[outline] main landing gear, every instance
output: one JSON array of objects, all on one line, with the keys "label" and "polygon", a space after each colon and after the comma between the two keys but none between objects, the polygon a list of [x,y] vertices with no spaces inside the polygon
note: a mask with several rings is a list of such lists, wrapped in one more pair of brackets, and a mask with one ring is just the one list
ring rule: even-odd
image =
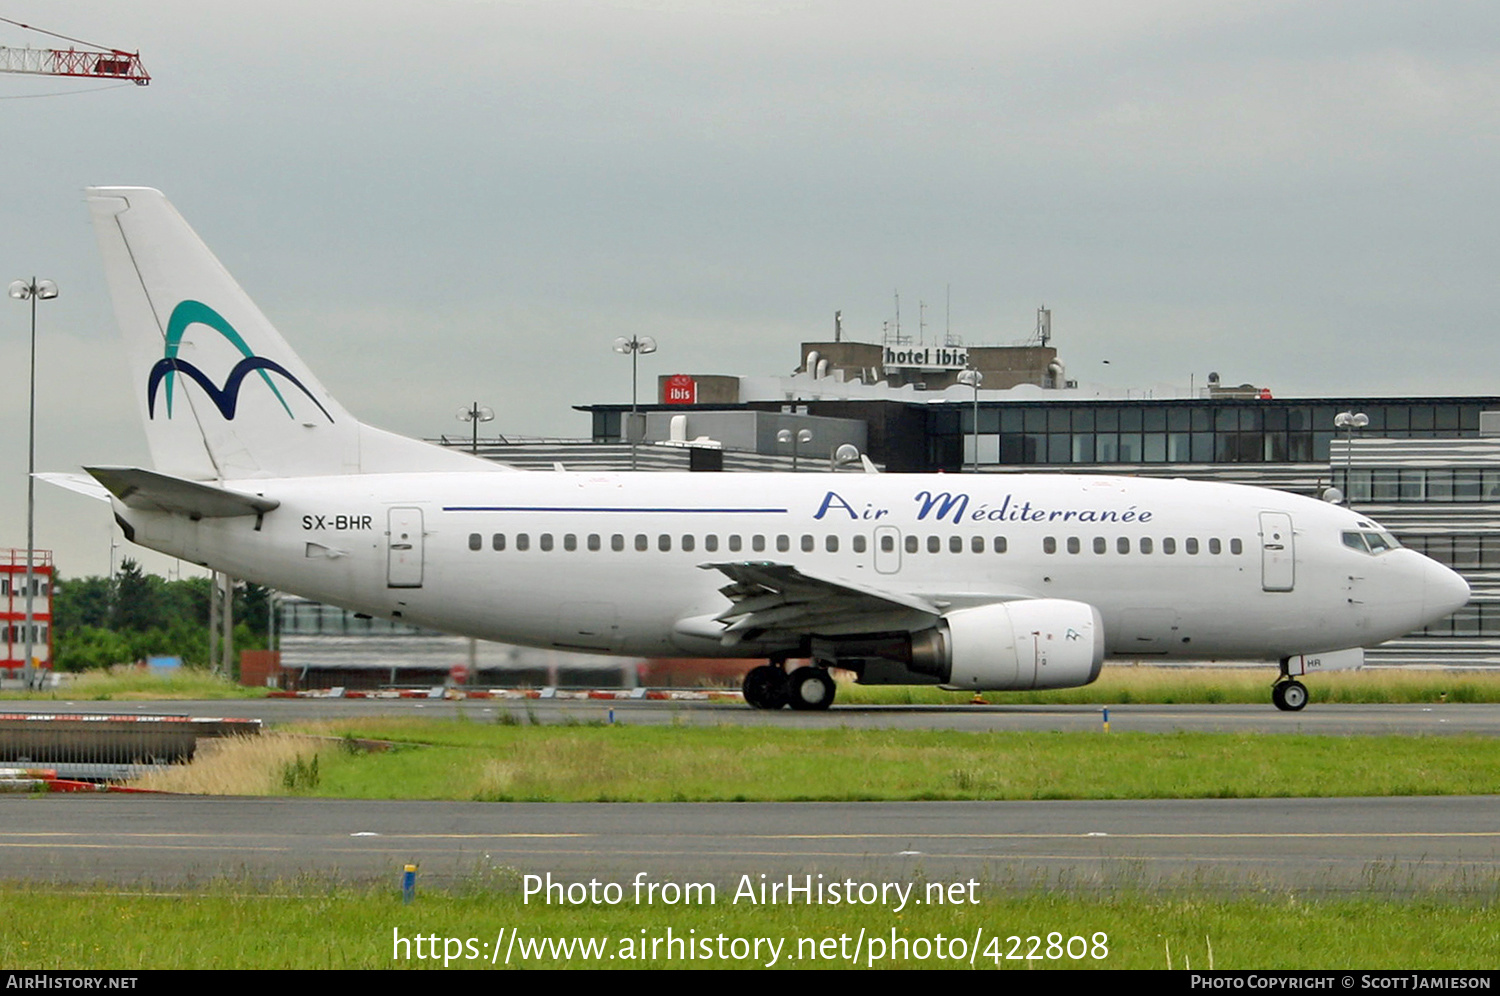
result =
[{"label": "main landing gear", "polygon": [[771,663],[756,667],[746,674],[741,688],[747,704],[758,709],[778,709],[784,706],[803,711],[826,710],[834,702],[836,685],[825,667],[815,665],[799,667],[787,674],[784,663]]},{"label": "main landing gear", "polygon": [[1273,704],[1281,711],[1300,711],[1308,702],[1308,692],[1305,686],[1297,680],[1290,678],[1287,659],[1282,659],[1281,664],[1281,674],[1272,690],[1271,696]]}]

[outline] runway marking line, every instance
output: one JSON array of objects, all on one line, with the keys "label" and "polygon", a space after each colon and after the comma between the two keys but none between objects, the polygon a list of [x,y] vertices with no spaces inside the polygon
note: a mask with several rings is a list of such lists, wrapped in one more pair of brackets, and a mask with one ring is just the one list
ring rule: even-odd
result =
[{"label": "runway marking line", "polygon": [[[963,834],[945,833],[731,834],[672,834],[667,839],[751,840],[891,840],[914,841],[945,840],[1123,840],[1178,839],[1202,840],[1273,839],[1373,839],[1474,838],[1500,837],[1500,830],[1488,831],[1379,831],[1375,832],[1313,831],[1199,833],[1111,832],[1088,831],[1080,832]],[[606,837],[661,837],[656,833],[631,831],[617,834],[572,832],[550,833],[540,832],[416,834],[383,833],[373,840],[388,841],[432,840],[587,839]],[[39,839],[58,838],[108,838],[114,841],[126,840],[223,838],[225,833],[191,833],[171,832],[149,833],[50,832],[0,832],[0,846]],[[251,837],[298,840],[334,835],[347,840],[348,834],[339,830],[325,833],[297,834],[246,834]]]}]

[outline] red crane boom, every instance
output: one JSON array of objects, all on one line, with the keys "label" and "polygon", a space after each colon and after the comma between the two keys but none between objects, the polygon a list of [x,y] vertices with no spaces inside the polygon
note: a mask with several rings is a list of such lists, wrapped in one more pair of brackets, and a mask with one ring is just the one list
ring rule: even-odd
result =
[{"label": "red crane boom", "polygon": [[92,44],[1,17],[0,21],[83,45],[86,49],[49,49],[0,47],[0,73],[13,73],[105,79],[127,80],[141,86],[149,85],[151,79],[140,60],[139,54]]}]

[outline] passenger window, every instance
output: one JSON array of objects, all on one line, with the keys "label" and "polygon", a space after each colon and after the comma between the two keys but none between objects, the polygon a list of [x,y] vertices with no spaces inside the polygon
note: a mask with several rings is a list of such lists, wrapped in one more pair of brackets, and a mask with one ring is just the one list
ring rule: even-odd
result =
[{"label": "passenger window", "polygon": [[1081,550],[1081,543],[1078,537],[1067,537],[1067,551],[1071,554],[1078,554]]},{"label": "passenger window", "polygon": [[575,534],[565,534],[563,538],[563,547],[565,551],[572,552],[576,551],[577,547],[577,539]]},{"label": "passenger window", "polygon": [[706,552],[716,552],[718,549],[718,538],[716,534],[710,534],[705,536],[704,541],[704,548]]},{"label": "passenger window", "polygon": [[815,538],[809,534],[804,534],[801,538],[801,550],[804,552],[812,552],[815,548]]},{"label": "passenger window", "polygon": [[931,534],[927,539],[927,552],[934,554],[939,553],[941,549],[941,541],[940,537]]},{"label": "passenger window", "polygon": [[546,552],[550,552],[553,548],[554,543],[552,534],[548,533],[543,533],[539,539],[539,546],[542,551]]},{"label": "passenger window", "polygon": [[527,551],[529,548],[529,534],[523,533],[516,535],[515,546],[517,551]]},{"label": "passenger window", "polygon": [[625,537],[621,534],[612,534],[611,539],[611,550],[615,552],[622,552],[625,548]]},{"label": "passenger window", "polygon": [[1153,551],[1153,540],[1148,537],[1142,537],[1139,542],[1139,549],[1142,554],[1151,554]]},{"label": "passenger window", "polygon": [[757,534],[752,537],[752,550],[755,552],[763,552],[766,548],[766,541],[763,535]]},{"label": "passenger window", "polygon": [[853,552],[860,553],[865,553],[867,548],[866,537],[862,534],[852,537],[852,546]]},{"label": "passenger window", "polygon": [[1092,549],[1095,554],[1104,554],[1107,550],[1107,540],[1103,537],[1094,537],[1092,545]]},{"label": "passenger window", "polygon": [[468,540],[469,549],[473,551],[477,551],[481,549],[483,544],[482,535],[478,533],[471,533]]},{"label": "passenger window", "polygon": [[658,539],[658,550],[661,552],[670,552],[672,548],[672,541],[670,535],[666,534],[659,534]]},{"label": "passenger window", "polygon": [[1208,542],[1208,550],[1211,555],[1219,555],[1222,551],[1221,541],[1217,538],[1211,538]]},{"label": "passenger window", "polygon": [[1192,555],[1198,554],[1199,550],[1198,540],[1195,538],[1186,538],[1184,545],[1184,549],[1187,554]]},{"label": "passenger window", "polygon": [[597,534],[590,534],[587,539],[587,550],[596,552],[601,549],[601,537]]},{"label": "passenger window", "polygon": [[692,552],[695,548],[695,537],[690,534],[684,534],[681,538],[681,549],[685,552]]},{"label": "passenger window", "polygon": [[949,538],[949,551],[956,554],[963,552],[963,540],[961,536],[954,535]]},{"label": "passenger window", "polygon": [[506,538],[505,534],[497,533],[492,536],[491,544],[494,551],[504,551],[506,547]]},{"label": "passenger window", "polygon": [[882,536],[880,539],[880,549],[886,553],[894,553],[896,549],[896,537],[892,536]]},{"label": "passenger window", "polygon": [[1057,549],[1057,543],[1055,537],[1048,536],[1043,538],[1043,549],[1045,554],[1055,554]]},{"label": "passenger window", "polygon": [[776,548],[778,552],[788,552],[790,548],[790,540],[788,536],[784,534],[778,534],[776,538]]},{"label": "passenger window", "polygon": [[1230,540],[1230,553],[1233,555],[1241,555],[1243,551],[1243,545],[1241,539],[1235,538]]},{"label": "passenger window", "polygon": [[976,554],[982,554],[985,550],[985,539],[981,536],[976,535],[971,538],[971,551]]},{"label": "passenger window", "polygon": [[830,553],[837,553],[839,549],[839,538],[835,535],[829,534],[825,540],[825,550]]},{"label": "passenger window", "polygon": [[649,539],[647,535],[643,534],[636,534],[634,543],[636,551],[641,552],[646,552],[649,548]]},{"label": "passenger window", "polygon": [[1118,537],[1116,547],[1119,554],[1129,554],[1131,550],[1131,543],[1129,537]]},{"label": "passenger window", "polygon": [[1176,550],[1176,543],[1175,538],[1164,538],[1162,541],[1162,550],[1163,554],[1170,555],[1175,554]]},{"label": "passenger window", "polygon": [[740,552],[742,549],[742,538],[737,534],[731,534],[728,539],[728,549],[732,552]]},{"label": "passenger window", "polygon": [[904,540],[904,545],[906,553],[914,554],[918,552],[919,548],[919,539],[913,535],[907,535]]},{"label": "passenger window", "polygon": [[995,553],[1000,554],[1007,552],[1008,547],[1007,538],[1003,536],[996,536],[993,540],[993,549]]}]

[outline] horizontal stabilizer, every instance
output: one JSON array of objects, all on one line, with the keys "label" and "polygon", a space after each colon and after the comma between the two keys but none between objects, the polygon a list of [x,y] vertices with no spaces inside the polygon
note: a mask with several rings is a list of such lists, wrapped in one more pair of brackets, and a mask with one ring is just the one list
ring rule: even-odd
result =
[{"label": "horizontal stabilizer", "polygon": [[106,502],[110,501],[110,493],[98,481],[83,475],[68,473],[45,472],[35,474],[36,479],[97,500]]},{"label": "horizontal stabilizer", "polygon": [[86,471],[112,494],[130,508],[148,511],[159,511],[186,515],[194,519],[259,515],[277,508],[281,502],[277,500],[230,490],[205,483],[187,480],[140,468],[112,467],[86,467]]}]

